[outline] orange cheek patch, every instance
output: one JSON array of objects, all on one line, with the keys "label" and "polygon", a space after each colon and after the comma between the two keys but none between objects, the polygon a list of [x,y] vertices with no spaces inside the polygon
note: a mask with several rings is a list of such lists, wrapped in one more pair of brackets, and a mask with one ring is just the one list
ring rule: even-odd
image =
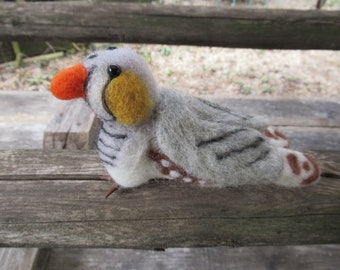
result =
[{"label": "orange cheek patch", "polygon": [[50,87],[51,91],[56,98],[63,100],[68,100],[76,98],[80,98],[85,96],[84,91],[84,84],[87,77],[87,69],[81,64],[72,67],[64,70],[60,72],[52,79]]},{"label": "orange cheek patch", "polygon": [[118,122],[125,125],[135,125],[140,123],[148,116],[152,109],[153,105],[152,101],[150,97],[146,86],[144,82],[135,74],[128,71],[123,73],[118,77],[111,82],[105,90],[104,96],[106,105],[112,114],[116,117]]}]

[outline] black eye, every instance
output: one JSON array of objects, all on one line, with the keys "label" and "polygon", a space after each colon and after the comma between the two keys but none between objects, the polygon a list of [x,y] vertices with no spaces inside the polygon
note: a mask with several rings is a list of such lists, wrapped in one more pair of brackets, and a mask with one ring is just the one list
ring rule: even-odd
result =
[{"label": "black eye", "polygon": [[108,69],[108,73],[110,77],[111,80],[117,77],[121,74],[121,70],[119,66],[115,65],[110,65]]},{"label": "black eye", "polygon": [[118,48],[114,46],[113,46],[111,46],[106,49],[108,50],[114,50]]}]

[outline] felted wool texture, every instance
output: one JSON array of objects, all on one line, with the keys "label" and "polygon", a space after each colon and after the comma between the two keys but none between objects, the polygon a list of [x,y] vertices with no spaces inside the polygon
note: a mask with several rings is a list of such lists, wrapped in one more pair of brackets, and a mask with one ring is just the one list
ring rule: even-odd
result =
[{"label": "felted wool texture", "polygon": [[[287,186],[294,187],[307,185],[318,180],[320,173],[318,166],[312,158],[305,154],[300,152],[289,149],[283,148],[279,148],[278,150],[280,154],[284,157],[283,162],[284,160],[283,171],[281,176],[276,182],[277,185]],[[290,162],[290,157],[292,159]]]},{"label": "felted wool texture", "polygon": [[60,72],[55,76],[51,82],[50,89],[54,96],[60,99],[65,100],[84,97],[85,95],[83,86],[87,76],[87,69],[81,64],[72,67],[64,70]]},{"label": "felted wool texture", "polygon": [[105,89],[111,81],[108,72],[108,67],[111,65],[116,65],[120,67],[122,72],[128,71],[132,72],[142,80],[146,87],[151,100],[157,100],[159,94],[157,85],[145,61],[135,52],[129,49],[120,48],[113,50],[105,50],[94,52],[85,59],[84,59],[83,63],[89,73],[85,87],[86,99],[92,109],[100,119],[107,120],[114,120],[115,116],[108,112],[103,101],[103,93]]},{"label": "felted wool texture", "polygon": [[278,147],[287,148],[289,147],[289,141],[287,137],[275,128],[271,126],[268,126],[263,132],[263,133],[267,138],[268,141],[272,144]]},{"label": "felted wool texture", "polygon": [[141,123],[150,113],[153,107],[153,103],[151,99],[148,91],[145,84],[137,75],[130,71],[126,71],[118,77],[112,80],[112,81],[105,90],[104,94],[104,98],[106,105],[110,111],[116,118],[118,122],[124,125],[135,125]]},{"label": "felted wool texture", "polygon": [[202,180],[202,185],[213,186],[234,186],[246,184],[260,184],[273,182],[280,178],[283,167],[283,156],[267,142],[265,137],[257,130],[252,127],[252,117],[241,115],[230,110],[185,94],[170,90],[163,90],[157,108],[157,120],[155,124],[156,140],[162,152],[194,176]]},{"label": "felted wool texture", "polygon": [[139,127],[139,128],[124,126],[115,121],[103,121],[100,130],[97,141],[97,147],[100,159],[102,160],[104,166],[112,178],[122,187],[134,187],[142,184],[153,178],[162,176],[155,162],[151,162],[147,155],[147,152],[150,146],[150,137],[151,131],[146,127]]},{"label": "felted wool texture", "polygon": [[[142,184],[153,178],[173,178],[178,176],[173,173],[163,175],[158,165],[163,161],[150,158],[150,151],[153,150],[175,167],[185,170],[182,176],[191,175],[203,186],[213,186],[217,187],[273,183],[288,186],[297,186],[315,181],[320,173],[315,162],[303,153],[281,148],[286,145],[287,140],[278,141],[275,137],[269,138],[263,134],[264,124],[257,118],[239,113],[202,99],[171,90],[159,90],[145,61],[133,51],[124,49],[96,51],[83,61],[88,76],[84,82],[85,99],[102,123],[97,142],[99,156],[111,177],[122,187],[134,187]],[[118,65],[121,69],[121,75],[111,80],[108,71],[109,65]],[[137,110],[130,103],[136,101],[130,97],[130,92],[137,91]],[[269,134],[275,134],[275,129],[268,129]],[[111,94],[117,90],[126,94]],[[135,74],[130,77],[124,77],[124,74]],[[121,83],[116,79],[121,76]],[[109,97],[104,97],[107,91]]]}]

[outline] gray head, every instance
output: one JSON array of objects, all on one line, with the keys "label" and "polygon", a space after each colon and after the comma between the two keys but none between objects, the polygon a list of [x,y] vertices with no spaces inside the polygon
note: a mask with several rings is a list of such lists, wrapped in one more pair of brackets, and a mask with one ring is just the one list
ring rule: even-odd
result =
[{"label": "gray head", "polygon": [[51,83],[51,90],[55,96],[61,99],[70,99],[80,97],[84,97],[89,105],[100,119],[105,120],[117,120],[120,124],[127,125],[138,125],[149,118],[158,100],[158,95],[156,83],[146,63],[143,58],[133,51],[129,49],[111,47],[106,50],[102,50],[94,52],[84,59],[83,64],[65,70],[57,74]]}]

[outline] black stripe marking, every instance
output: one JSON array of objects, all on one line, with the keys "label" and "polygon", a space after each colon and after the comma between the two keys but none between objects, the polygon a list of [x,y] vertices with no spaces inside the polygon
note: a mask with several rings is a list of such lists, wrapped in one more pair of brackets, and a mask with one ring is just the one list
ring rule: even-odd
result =
[{"label": "black stripe marking", "polygon": [[268,150],[267,148],[264,152],[260,152],[262,153],[254,160],[246,164],[246,166],[250,166],[261,160],[265,159],[268,155],[270,152],[269,148]]},{"label": "black stripe marking", "polygon": [[101,160],[102,162],[106,164],[114,167],[116,165],[112,162],[110,162],[106,160],[102,159]]},{"label": "black stripe marking", "polygon": [[235,116],[244,120],[247,120],[254,117],[247,115],[246,116],[240,115],[236,113],[235,113],[230,109],[226,107],[223,107],[217,104],[204,99],[198,98],[198,100],[207,105],[215,109],[216,109],[229,113],[231,115]]},{"label": "black stripe marking", "polygon": [[232,149],[231,151],[224,153],[218,153],[216,154],[216,158],[217,160],[221,160],[225,158],[227,158],[232,154],[237,153],[241,153],[246,150],[250,148],[256,148],[262,144],[265,141],[264,138],[260,137],[257,137],[255,141],[239,149]]},{"label": "black stripe marking", "polygon": [[99,157],[102,162],[112,166],[116,166],[115,165],[113,162],[113,160],[117,159],[115,158],[111,158],[106,155],[104,154],[106,153],[99,152]]},{"label": "black stripe marking", "polygon": [[213,138],[208,140],[204,140],[196,144],[197,147],[205,146],[206,145],[217,142],[221,141],[234,134],[236,134],[242,131],[248,130],[245,128],[239,128],[241,129],[237,129],[224,134],[218,137]]},{"label": "black stripe marking", "polygon": [[[101,96],[102,102],[103,107],[106,112],[114,119],[112,120],[116,120],[116,118],[113,114],[108,108],[105,100],[105,91],[103,91]],[[104,88],[105,89],[106,89],[108,82]]]},{"label": "black stripe marking", "polygon": [[84,86],[83,86],[85,90],[85,93],[87,93],[87,89],[89,82],[90,81],[93,74],[97,68],[97,67],[98,66],[94,65],[90,67],[88,71],[87,77],[84,83]]},{"label": "black stripe marking", "polygon": [[113,138],[118,139],[126,139],[127,137],[127,135],[125,134],[114,134],[107,130],[104,125],[102,125],[102,129],[104,132],[104,133]]},{"label": "black stripe marking", "polygon": [[108,144],[105,142],[104,141],[101,137],[99,137],[96,143],[97,147],[97,148],[101,146],[98,145],[98,143],[100,143],[104,146],[103,147],[109,148],[116,151],[120,151],[120,148],[117,148],[113,146]]},{"label": "black stripe marking", "polygon": [[90,55],[86,58],[89,59],[93,59],[99,56],[98,55],[98,54],[95,53]]},{"label": "black stripe marking", "polygon": [[118,152],[117,151],[117,150],[112,148],[106,147],[104,146],[106,145],[100,144],[98,142],[96,143],[97,149],[101,154],[105,155],[110,158],[113,157],[114,157],[113,159],[117,158],[113,155]]},{"label": "black stripe marking", "polygon": [[116,160],[116,156],[111,156],[103,151],[100,147],[98,149],[100,153],[109,158],[110,159],[114,160],[115,158]]}]

